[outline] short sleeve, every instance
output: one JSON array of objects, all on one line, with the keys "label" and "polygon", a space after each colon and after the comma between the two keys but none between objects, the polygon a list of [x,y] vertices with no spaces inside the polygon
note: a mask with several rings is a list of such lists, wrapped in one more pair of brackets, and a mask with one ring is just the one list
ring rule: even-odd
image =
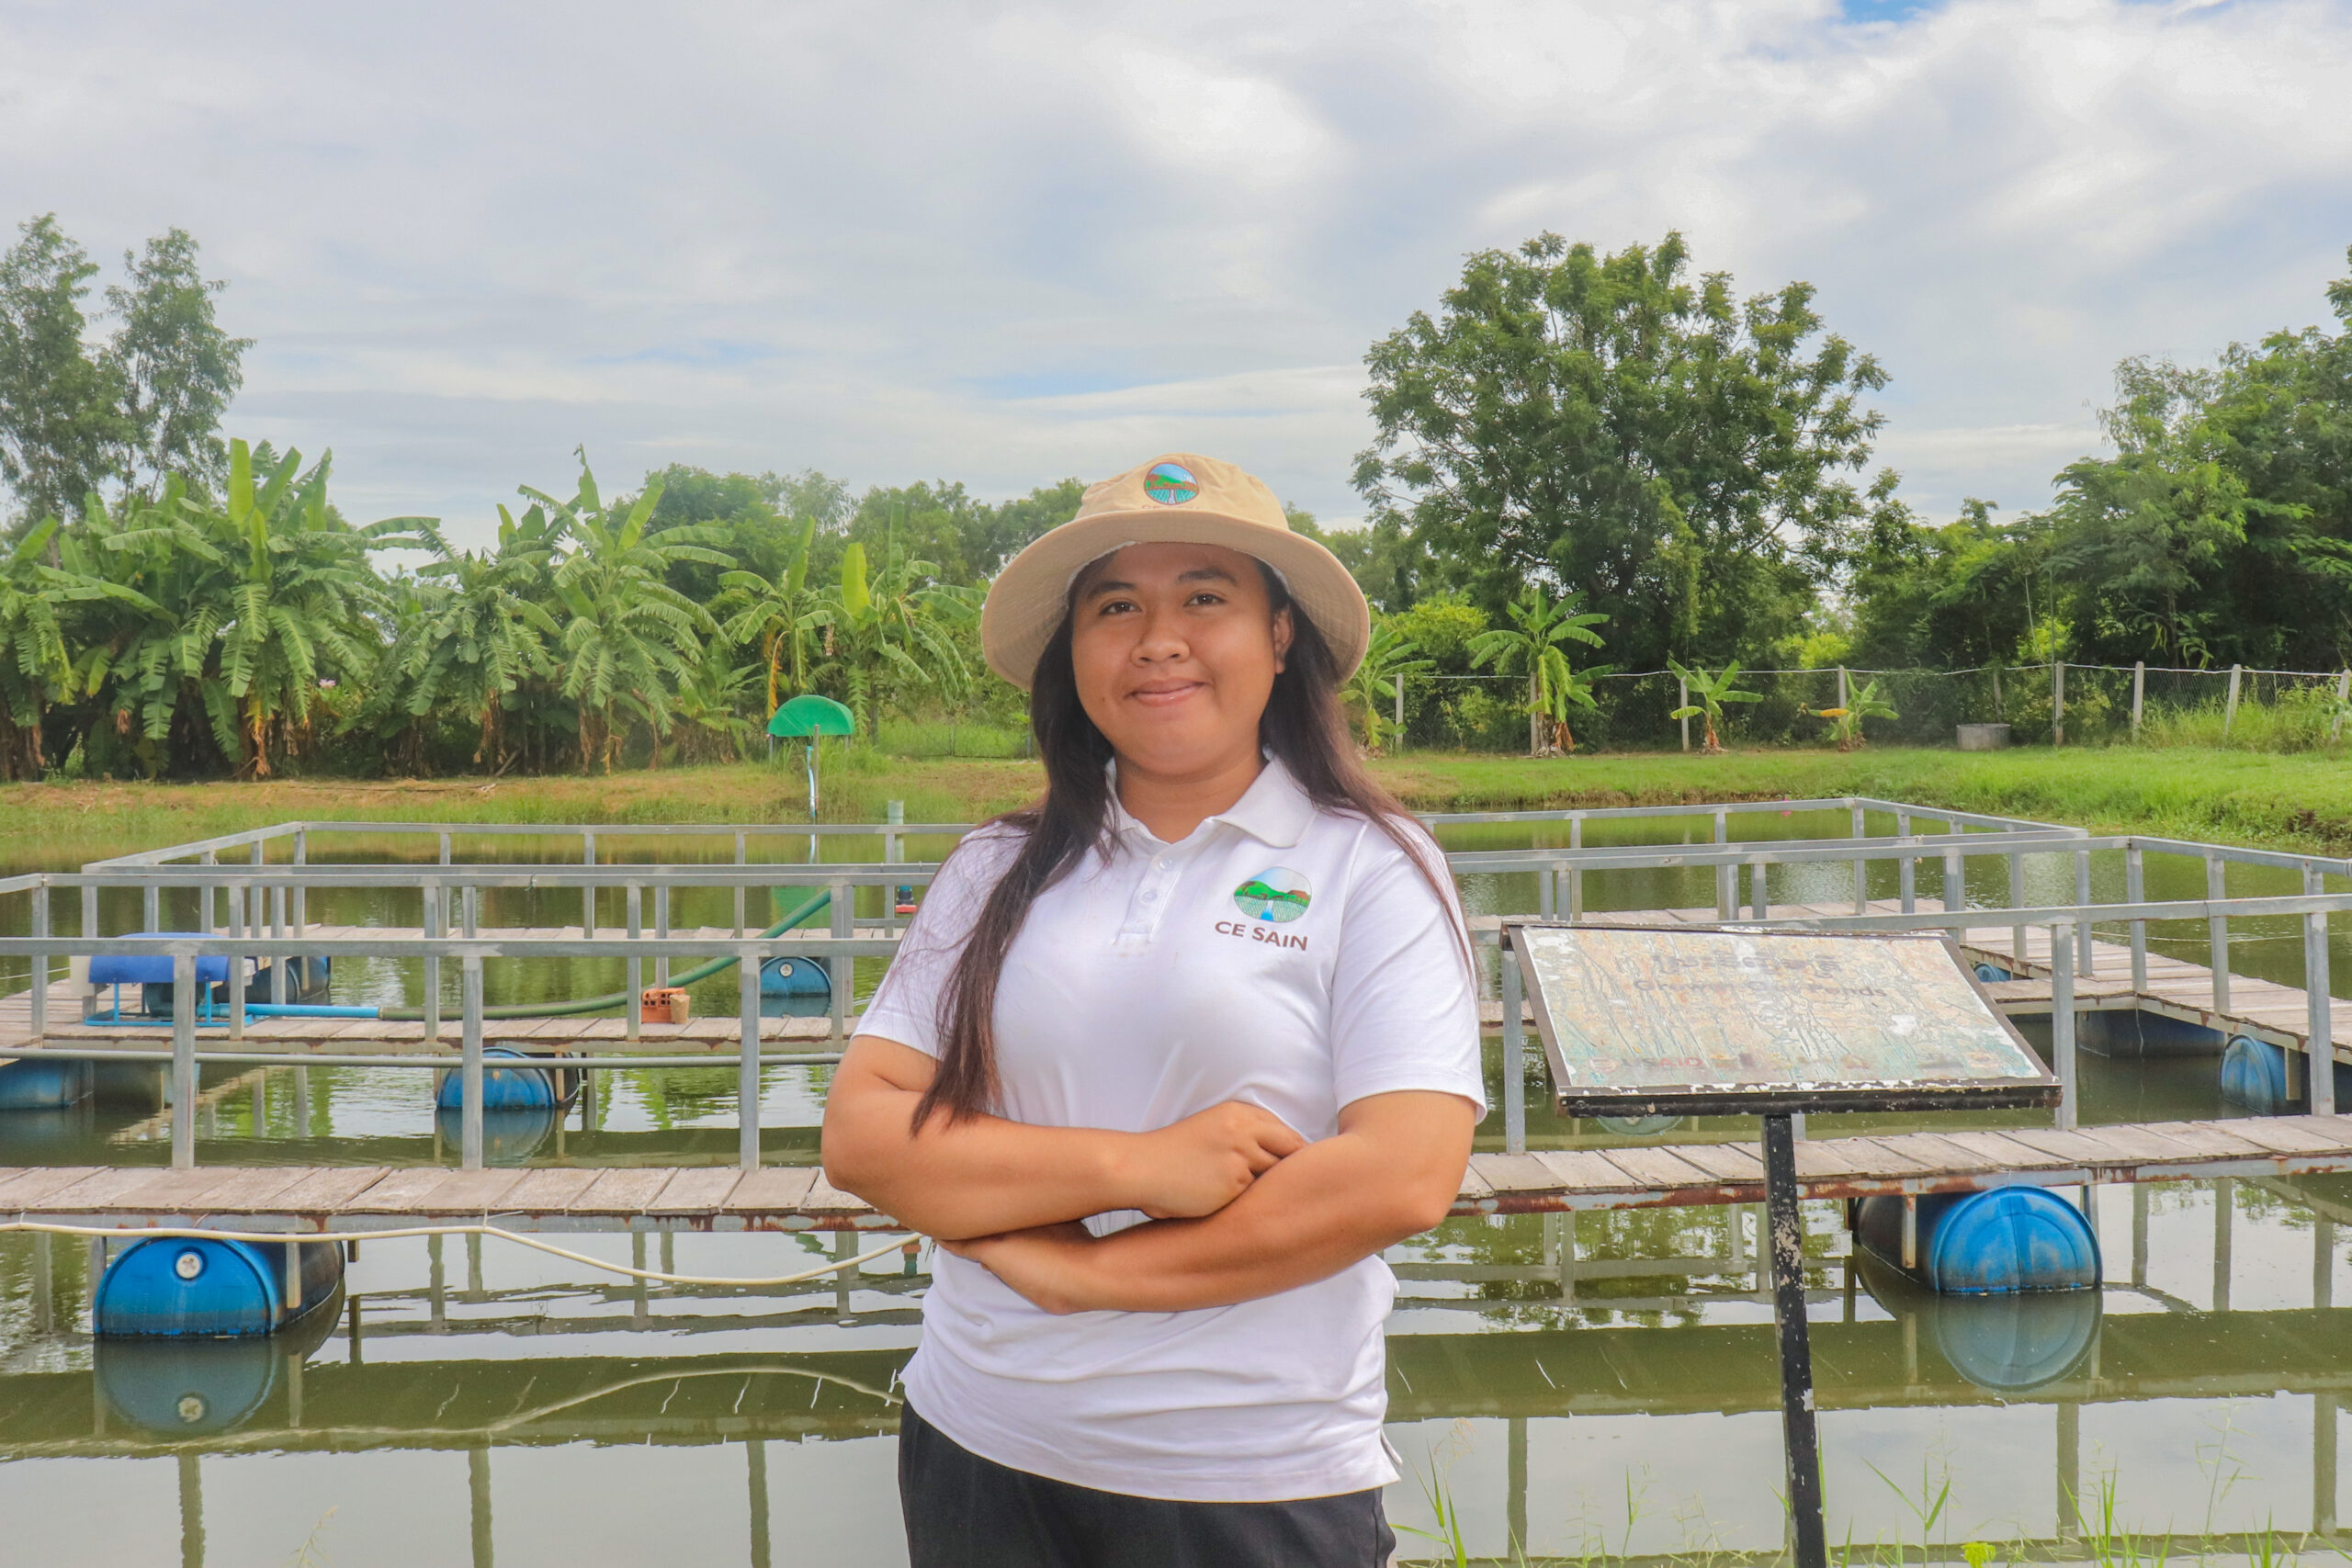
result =
[{"label": "short sleeve", "polygon": [[[1332,1042],[1337,1102],[1341,1106],[1373,1095],[1408,1089],[1460,1094],[1486,1112],[1479,1024],[1459,908],[1442,868],[1437,874],[1447,891],[1442,897],[1417,863],[1375,828],[1367,828],[1357,853],[1357,876],[1349,892],[1332,980]],[[1442,853],[1415,824],[1405,829],[1430,865],[1443,868]]]},{"label": "short sleeve", "polygon": [[935,1057],[941,1054],[941,1000],[949,977],[989,896],[1016,855],[1024,836],[1017,829],[988,827],[967,835],[942,863],[854,1032],[890,1040]]}]

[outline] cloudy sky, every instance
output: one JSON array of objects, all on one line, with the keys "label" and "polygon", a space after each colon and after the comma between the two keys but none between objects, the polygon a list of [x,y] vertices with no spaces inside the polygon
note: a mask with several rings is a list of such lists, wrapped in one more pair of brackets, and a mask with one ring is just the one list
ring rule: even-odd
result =
[{"label": "cloudy sky", "polygon": [[257,339],[232,432],[335,453],[341,502],[355,518],[422,510],[477,539],[516,484],[561,485],[582,443],[609,485],[673,460],[738,469],[818,468],[861,484],[955,476],[991,497],[1185,446],[1233,457],[1327,518],[1360,512],[1346,476],[1370,429],[1361,400],[1363,349],[1457,277],[1464,254],[1551,230],[1611,249],[1679,229],[1747,293],[1809,278],[1830,322],[1890,369],[1883,456],[1931,513],[1979,494],[2013,510],[2045,500],[2052,470],[2098,443],[2094,417],[2122,355],[2205,358],[2227,342],[2318,321],[2352,236],[2352,3],[1966,0],[1927,6],[1776,0],[1221,5],[956,3],[207,5],[0,2],[0,219],[51,211],[102,260],[173,224],[200,239],[232,329]]}]

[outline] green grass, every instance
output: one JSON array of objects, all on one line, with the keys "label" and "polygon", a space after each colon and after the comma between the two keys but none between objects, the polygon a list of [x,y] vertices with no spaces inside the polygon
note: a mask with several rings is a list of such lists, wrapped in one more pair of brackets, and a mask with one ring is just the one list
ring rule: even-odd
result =
[{"label": "green grass", "polygon": [[[2168,747],[2021,749],[1984,754],[1925,749],[1747,750],[1713,757],[1676,752],[1631,752],[1534,760],[1484,754],[1411,753],[1375,761],[1374,773],[1409,806],[1423,811],[1600,807],[1860,795],[2063,822],[2102,831],[2136,831],[2292,850],[2352,852],[2352,766],[2327,754]],[[0,785],[0,863],[59,866],[125,850],[195,840],[296,818],[522,823],[788,822],[805,819],[805,783],[796,761],[639,772],[613,776],[403,781],[301,780],[181,784],[89,783]],[[1023,803],[1043,782],[1036,763],[1011,759],[895,757],[876,750],[832,753],[822,769],[824,818],[836,821],[879,821],[886,799],[904,800],[910,821],[969,821]]]}]

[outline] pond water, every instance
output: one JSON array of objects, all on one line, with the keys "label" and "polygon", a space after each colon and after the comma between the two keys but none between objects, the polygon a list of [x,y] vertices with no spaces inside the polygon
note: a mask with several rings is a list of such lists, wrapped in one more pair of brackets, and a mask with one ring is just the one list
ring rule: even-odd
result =
[{"label": "pond water", "polygon": [[[914,1342],[925,1258],[895,1254],[788,1291],[650,1287],[499,1242],[364,1242],[338,1303],[285,1343],[153,1349],[94,1343],[85,1332],[90,1256],[80,1241],[0,1235],[0,1506],[10,1562],[276,1564],[299,1558],[336,1564],[898,1563],[894,1379]],[[1806,1205],[1813,1325],[1832,1539],[1859,1546],[2024,1540],[2076,1557],[2069,1497],[2158,1536],[2334,1529],[2342,1404],[2352,1389],[2352,1181],[2327,1179],[2098,1189],[2091,1195],[2108,1281],[2100,1292],[2011,1303],[1928,1299],[1849,1259],[1840,1205]],[[1408,1471],[1388,1499],[1400,1525],[1433,1529],[1432,1494],[1458,1504],[1472,1555],[1723,1559],[1781,1550],[1781,1445],[1769,1299],[1756,1272],[1758,1214],[1744,1207],[1454,1221],[1390,1254],[1404,1284],[1391,1338],[1391,1437]],[[200,1163],[448,1163],[423,1073],[325,1067],[207,1079]],[[732,1066],[617,1075],[591,1108],[492,1132],[492,1156],[537,1164],[727,1163],[734,1155]],[[0,1164],[162,1161],[162,1130],[134,1111],[88,1107],[0,1118]],[[2211,1057],[2126,1062],[2086,1055],[2082,1102],[2092,1122],[2223,1114]],[[587,1255],[695,1274],[775,1274],[840,1255],[817,1236],[567,1237]],[[826,1070],[777,1065],[763,1079],[768,1159],[812,1160]],[[1712,905],[1712,871],[1590,880],[1591,908]],[[313,921],[413,925],[415,896],[381,889],[312,900]],[[2247,922],[2232,947],[2239,972],[2300,979],[2300,938]],[[509,997],[616,987],[619,965],[579,965],[562,977],[511,973]],[[493,900],[486,922],[577,920],[576,893]],[[1530,1140],[1540,1147],[1613,1139],[1589,1122],[1548,1116],[1532,1077]],[[1834,835],[1842,818],[1734,818],[1737,837]],[[1532,908],[1532,878],[1474,878],[1474,908]],[[2150,897],[2200,895],[2202,867],[2150,860]],[[415,976],[353,965],[354,996],[413,996]],[[1449,830],[1449,848],[1527,844],[1522,828]],[[1796,869],[1773,898],[1851,897],[1842,866],[1808,895]],[[1931,1124],[1922,1118],[1815,1118],[1813,1133]],[[2038,856],[2036,893],[2071,897],[2072,865]],[[1753,1136],[1753,1124],[1718,1118],[1673,1129],[1670,1138]],[[2006,870],[1987,862],[1971,898],[2006,903]],[[676,923],[732,923],[724,892],[707,913],[673,910]],[[2100,864],[2094,886],[2120,897],[2121,867]],[[137,923],[136,905],[107,910],[109,931]],[[1499,1051],[1489,1042],[1490,1099],[1499,1103]],[[1701,818],[1645,831],[1709,835]],[[1407,1558],[1442,1553],[1408,1534]],[[2272,890],[2243,871],[2233,890]]]}]

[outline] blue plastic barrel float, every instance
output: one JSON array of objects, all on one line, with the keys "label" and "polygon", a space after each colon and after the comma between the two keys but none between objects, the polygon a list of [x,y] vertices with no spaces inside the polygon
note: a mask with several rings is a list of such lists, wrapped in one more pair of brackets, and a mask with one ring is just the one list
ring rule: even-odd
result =
[{"label": "blue plastic barrel float", "polygon": [[[93,985],[109,987],[111,1006],[107,1015],[93,1014],[93,1021],[125,1022],[121,1002],[121,987],[131,984],[141,987],[138,1011],[151,1017],[168,1017],[173,1010],[174,958],[164,953],[97,953],[89,959],[88,977]],[[204,955],[194,959],[198,1016],[209,1016],[214,986],[225,986],[230,979],[231,961],[226,955]],[[193,938],[209,939],[216,933],[184,931],[149,931],[137,933],[141,939]]]},{"label": "blue plastic barrel float", "polygon": [[763,964],[760,977],[760,988],[762,996],[830,998],[831,991],[831,977],[824,964],[815,960],[798,956],[780,956],[769,959]]},{"label": "blue plastic barrel float", "polygon": [[85,1061],[43,1061],[33,1057],[0,1062],[0,1111],[51,1111],[71,1108],[90,1096],[95,1077],[93,1064]]},{"label": "blue plastic barrel float", "polygon": [[[134,1242],[111,1259],[92,1299],[93,1332],[101,1337],[242,1337],[272,1335],[325,1304],[339,1287],[343,1275],[343,1251],[338,1242],[261,1243],[213,1238],[150,1237]],[[289,1295],[287,1275],[288,1247],[298,1249],[294,1293]]]},{"label": "blue plastic barrel float", "polygon": [[[547,1068],[509,1068],[487,1066],[490,1060],[529,1060],[528,1053],[503,1046],[484,1047],[481,1102],[484,1112],[531,1110],[553,1110],[564,1097],[556,1080],[556,1072]],[[443,1111],[462,1110],[462,1073],[452,1069],[443,1077],[436,1093],[436,1108]]]},{"label": "blue plastic barrel float", "polygon": [[2004,1187],[1976,1192],[1920,1195],[1917,1200],[1915,1262],[1906,1269],[1903,1260],[1904,1198],[1889,1194],[1861,1200],[1854,1234],[1857,1247],[1929,1290],[1942,1293],[1973,1294],[2089,1290],[2100,1283],[2101,1265],[2098,1238],[2081,1210],[2048,1190],[2030,1187]]},{"label": "blue plastic barrel float", "polygon": [[[2233,1035],[2222,1052],[2220,1072],[2219,1089],[2222,1100],[2263,1115],[2290,1113],[2308,1102],[2306,1093],[2290,1093],[2288,1084],[2289,1054],[2283,1047],[2242,1034]],[[2340,1110],[2352,1105],[2352,1072],[2342,1063],[2334,1064],[2335,1103]]]},{"label": "blue plastic barrel float", "polygon": [[230,1430],[254,1417],[287,1380],[288,1364],[305,1360],[335,1330],[335,1313],[313,1311],[276,1336],[235,1338],[156,1337],[99,1338],[95,1347],[95,1377],[111,1421],[119,1420],[157,1435],[184,1438],[206,1436]]},{"label": "blue plastic barrel float", "polygon": [[1937,1294],[1865,1252],[1859,1254],[1859,1277],[1871,1294],[1895,1320],[1919,1325],[1918,1339],[1931,1343],[1958,1375],[1975,1386],[2004,1394],[2026,1392],[2068,1377],[2083,1362],[2098,1337],[2102,1317],[2102,1292],[2088,1290],[2027,1292],[1975,1295]]},{"label": "blue plastic barrel float", "polygon": [[2015,977],[2009,970],[2000,965],[1987,962],[1980,962],[1974,965],[1975,977],[1981,982],[1988,984],[2007,982]]}]

